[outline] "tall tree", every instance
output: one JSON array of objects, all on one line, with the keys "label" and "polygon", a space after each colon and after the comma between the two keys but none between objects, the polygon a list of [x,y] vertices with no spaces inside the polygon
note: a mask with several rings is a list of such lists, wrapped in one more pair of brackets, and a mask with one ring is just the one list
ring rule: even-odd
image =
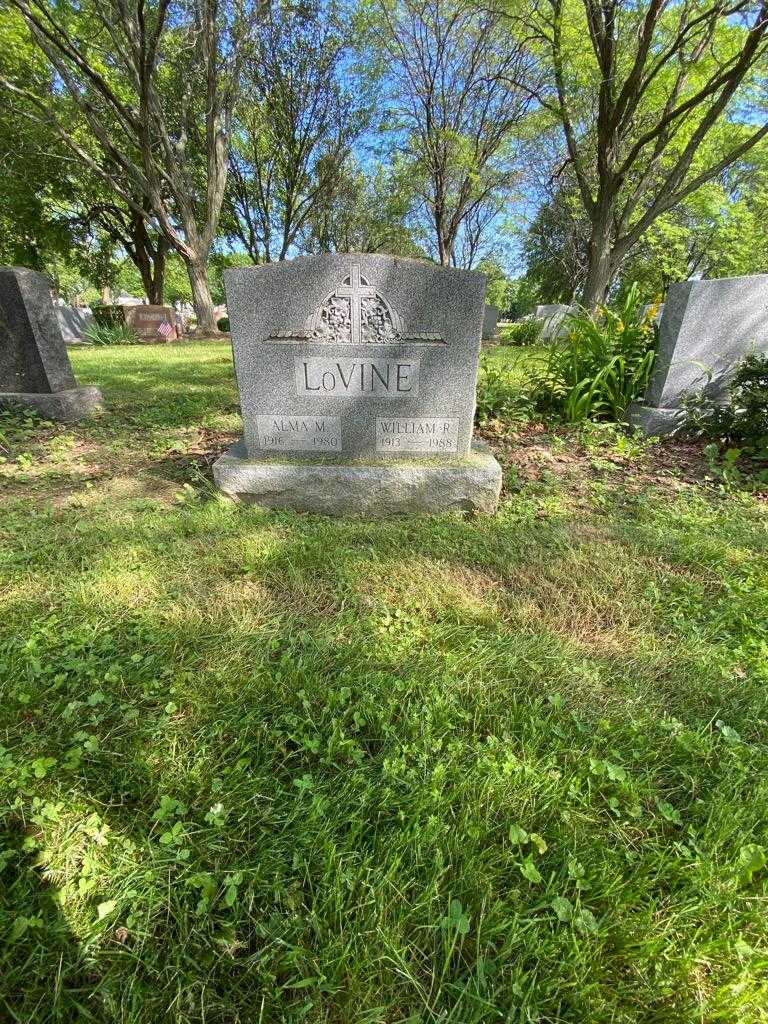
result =
[{"label": "tall tree", "polygon": [[[21,264],[41,271],[51,259],[63,257],[73,243],[70,225],[56,216],[51,200],[68,201],[72,198],[71,165],[53,133],[44,125],[34,125],[20,115],[17,106],[0,102],[0,259],[3,264]],[[0,19],[0,67],[24,87],[31,88],[46,75],[45,60],[31,41],[22,19],[11,12],[5,12]]]},{"label": "tall tree", "polygon": [[522,249],[527,269],[526,278],[535,285],[542,302],[572,303],[582,291],[587,273],[587,256],[590,228],[573,174],[561,174],[538,208],[523,240]]},{"label": "tall tree", "polygon": [[351,156],[338,167],[336,180],[324,199],[312,208],[302,246],[306,252],[380,252],[394,255],[423,258],[427,255],[409,222],[414,200],[411,178],[397,165],[375,167],[366,174]]},{"label": "tall tree", "polygon": [[[567,155],[589,223],[586,270],[582,296],[588,307],[603,301],[625,257],[654,221],[745,154],[768,133],[768,120],[750,113],[738,123],[740,91],[765,55],[768,26],[768,0],[565,0],[534,0],[535,27],[549,48],[553,75],[552,94],[539,93],[539,98],[561,121]],[[707,136],[729,115],[734,119],[719,151],[705,153]]]},{"label": "tall tree", "polygon": [[365,109],[343,80],[343,61],[348,44],[347,31],[334,3],[308,2],[275,4],[259,25],[256,49],[246,68],[244,98],[235,121],[230,156],[227,225],[256,262],[285,259],[306,227],[311,213],[318,205],[327,203],[339,176],[339,168],[366,123]]},{"label": "tall tree", "polygon": [[392,84],[392,103],[395,116],[394,129],[422,187],[421,197],[434,231],[436,256],[444,266],[456,261],[456,243],[463,225],[469,221],[507,185],[510,171],[508,146],[512,130],[522,122],[529,109],[537,70],[527,46],[506,29],[501,8],[478,4],[473,0],[377,0],[374,39],[387,61],[387,76]]},{"label": "tall tree", "polygon": [[242,73],[258,12],[259,0],[61,0],[6,0],[23,17],[34,40],[87,127],[96,151],[61,118],[59,105],[50,103],[50,91],[39,93],[3,74],[0,81],[11,94],[25,99],[90,170],[108,184],[135,215],[145,217],[144,197],[161,231],[186,264],[201,331],[216,332],[207,265],[222,210],[228,170],[227,149],[232,112],[239,95]]},{"label": "tall tree", "polygon": [[97,226],[112,243],[123,250],[139,272],[142,286],[150,304],[163,304],[166,259],[170,248],[170,242],[167,237],[153,227],[151,214],[147,212],[142,216],[136,210],[105,198],[91,198],[81,206],[70,213],[68,220],[75,230],[88,234]]}]

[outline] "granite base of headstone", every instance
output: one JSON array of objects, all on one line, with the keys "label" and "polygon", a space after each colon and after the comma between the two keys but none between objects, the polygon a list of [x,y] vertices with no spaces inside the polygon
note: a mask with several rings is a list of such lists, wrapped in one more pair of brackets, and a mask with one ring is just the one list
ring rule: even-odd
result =
[{"label": "granite base of headstone", "polygon": [[495,512],[501,485],[501,467],[487,449],[472,440],[476,377],[483,319],[485,279],[480,273],[433,266],[421,261],[368,254],[334,254],[224,272],[235,366],[244,424],[244,438],[213,465],[214,478],[220,490],[236,498],[267,506],[336,515],[380,516],[450,511]]},{"label": "granite base of headstone", "polygon": [[768,274],[744,277],[693,281],[671,284],[667,295],[659,328],[659,347],[644,401],[629,408],[629,422],[650,436],[662,436],[675,433],[684,425],[686,400],[701,394],[715,404],[727,401],[728,385],[741,360],[751,352],[768,352]]},{"label": "granite base of headstone", "polygon": [[492,340],[496,337],[497,326],[500,314],[500,310],[494,306],[486,304],[484,308],[482,332],[482,341],[488,341]]},{"label": "granite base of headstone", "polygon": [[77,386],[51,298],[48,281],[43,275],[29,269],[16,267],[0,267],[0,408],[32,410],[47,419],[73,421],[89,416],[102,408],[102,395],[98,388]]}]

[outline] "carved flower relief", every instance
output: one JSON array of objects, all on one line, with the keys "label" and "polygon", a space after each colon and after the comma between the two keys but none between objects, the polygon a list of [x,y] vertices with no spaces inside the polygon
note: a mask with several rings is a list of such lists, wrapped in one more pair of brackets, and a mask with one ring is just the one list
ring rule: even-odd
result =
[{"label": "carved flower relief", "polygon": [[329,296],[312,317],[309,327],[309,337],[324,343],[359,344],[397,344],[401,339],[399,318],[390,309],[383,297],[374,291],[366,279],[354,271],[344,280],[335,293]]},{"label": "carved flower relief", "polygon": [[351,343],[351,321],[350,298],[333,296],[321,307],[318,325],[314,333],[316,338],[321,341]]},{"label": "carved flower relief", "polygon": [[365,343],[392,344],[398,342],[400,337],[393,324],[391,315],[388,309],[377,295],[376,297],[363,297],[361,304],[361,340]]}]

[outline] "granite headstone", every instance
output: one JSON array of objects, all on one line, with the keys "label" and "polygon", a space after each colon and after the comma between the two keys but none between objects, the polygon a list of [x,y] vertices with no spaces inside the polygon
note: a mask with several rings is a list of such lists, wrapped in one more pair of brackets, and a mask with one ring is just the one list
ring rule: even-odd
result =
[{"label": "granite headstone", "polygon": [[88,328],[93,322],[93,314],[89,307],[75,307],[62,303],[56,303],[54,307],[57,320],[64,341],[70,343],[78,342],[82,340]]},{"label": "granite headstone", "polygon": [[551,340],[565,335],[568,330],[568,323],[567,319],[568,314],[575,311],[576,307],[565,304],[543,304],[537,306],[534,313],[535,318],[543,321],[542,340]]},{"label": "granite headstone", "polygon": [[684,422],[686,397],[702,393],[715,402],[726,400],[729,381],[741,360],[752,351],[768,352],[768,274],[745,277],[690,281],[672,284],[668,291],[659,328],[659,347],[644,401],[630,408],[630,422],[648,434],[660,436],[675,432]]},{"label": "granite headstone", "polygon": [[325,512],[370,515],[454,509],[492,511],[497,506],[501,469],[489,453],[472,445],[476,376],[483,318],[485,279],[482,274],[376,254],[335,254],[225,271],[225,284],[244,427],[244,440],[214,464],[214,477],[224,492],[265,504]]},{"label": "granite headstone", "polygon": [[486,341],[495,339],[500,312],[498,308],[494,306],[486,304],[484,307],[484,311],[482,333],[482,340]]},{"label": "granite headstone", "polygon": [[0,408],[20,408],[33,409],[48,419],[71,421],[91,414],[101,407],[102,396],[98,388],[77,386],[55,313],[48,282],[42,274],[21,267],[0,267]]}]

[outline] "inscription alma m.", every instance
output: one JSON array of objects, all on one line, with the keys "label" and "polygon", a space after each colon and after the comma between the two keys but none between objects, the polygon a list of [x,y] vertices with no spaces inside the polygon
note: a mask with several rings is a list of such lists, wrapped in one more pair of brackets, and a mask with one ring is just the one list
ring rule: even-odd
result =
[{"label": "inscription alma m.", "polygon": [[282,415],[256,417],[259,448],[266,450],[323,451],[340,451],[342,447],[340,418],[327,416],[309,417]]}]

